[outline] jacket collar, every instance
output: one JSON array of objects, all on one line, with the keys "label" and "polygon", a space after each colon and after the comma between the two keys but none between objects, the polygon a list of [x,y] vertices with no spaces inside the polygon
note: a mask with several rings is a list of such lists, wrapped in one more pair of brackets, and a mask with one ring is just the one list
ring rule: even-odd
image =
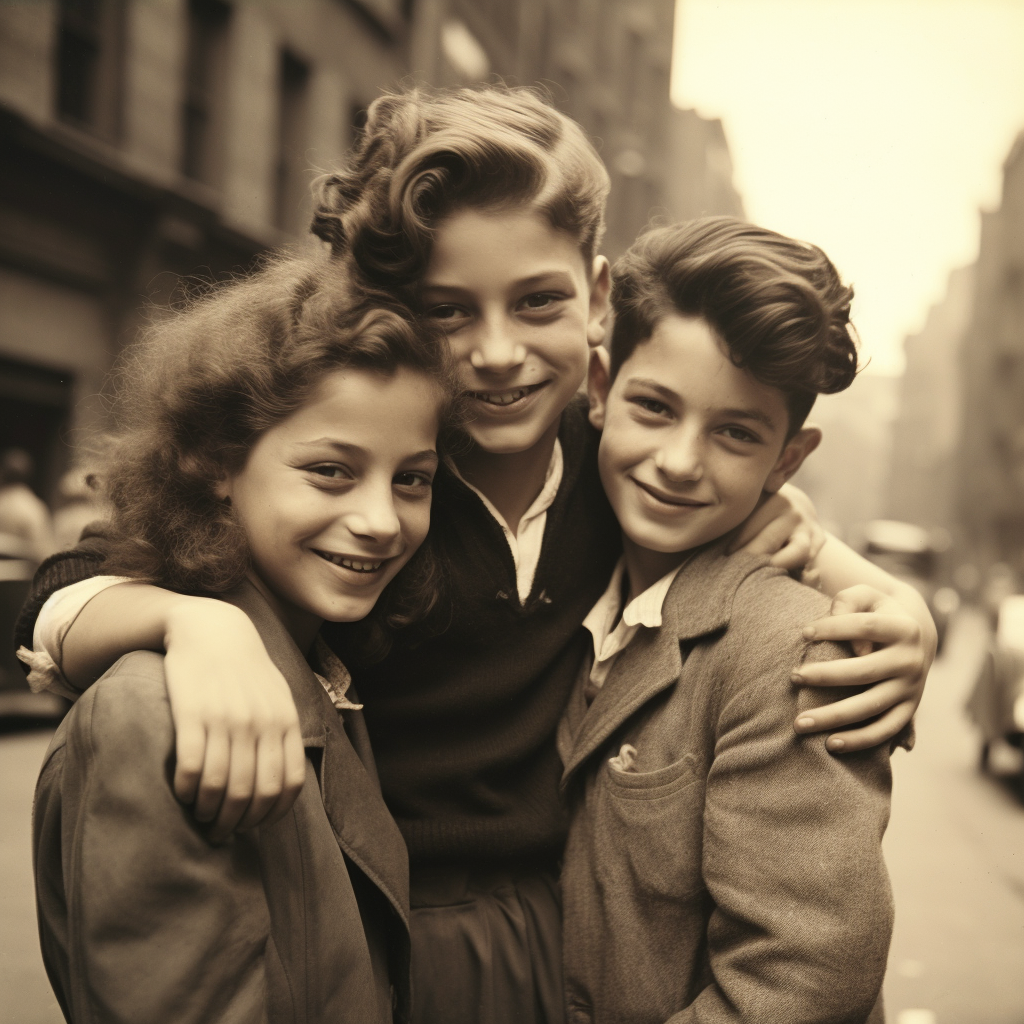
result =
[{"label": "jacket collar", "polygon": [[[724,552],[729,540],[725,539],[700,549],[677,574],[665,598],[660,628],[641,627],[632,641],[619,655],[589,708],[585,706],[578,686],[567,715],[569,731],[576,735],[565,762],[562,784],[563,790],[579,767],[626,721],[655,696],[679,679],[683,662],[682,647],[728,627],[737,589],[749,575],[768,563],[768,557],[741,552],[730,556]],[[563,731],[562,750],[567,737]],[[589,662],[583,672],[589,672]]]},{"label": "jacket collar", "polygon": [[246,613],[255,625],[272,661],[285,676],[296,704],[304,747],[321,749],[320,768],[320,797],[340,848],[384,894],[403,920],[407,922],[409,896],[407,851],[401,833],[383,802],[361,716],[355,711],[345,725],[318,679],[283,624],[257,589],[250,582],[244,582],[223,597]]}]

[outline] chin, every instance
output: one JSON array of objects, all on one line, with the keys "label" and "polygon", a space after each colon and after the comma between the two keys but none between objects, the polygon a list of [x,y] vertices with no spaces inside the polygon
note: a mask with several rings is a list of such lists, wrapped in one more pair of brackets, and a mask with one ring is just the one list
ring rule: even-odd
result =
[{"label": "chin", "polygon": [[489,429],[480,430],[470,427],[468,432],[476,445],[488,453],[497,455],[514,454],[530,450],[539,442],[544,435],[546,428],[537,429],[518,427],[503,430]]}]

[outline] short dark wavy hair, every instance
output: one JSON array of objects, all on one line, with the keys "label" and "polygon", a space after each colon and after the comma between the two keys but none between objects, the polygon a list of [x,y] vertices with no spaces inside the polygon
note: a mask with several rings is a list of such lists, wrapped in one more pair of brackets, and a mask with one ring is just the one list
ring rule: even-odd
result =
[{"label": "short dark wavy hair", "polygon": [[545,216],[554,228],[567,232],[576,240],[588,268],[602,240],[609,179],[601,160],[580,126],[531,89],[490,86],[442,90],[417,88],[381,96],[370,105],[366,123],[344,169],[320,178],[312,231],[331,245],[334,256],[347,255],[369,285],[409,298],[422,277],[430,257],[434,229],[443,218],[460,208],[532,207]]},{"label": "short dark wavy hair", "polygon": [[818,394],[839,392],[850,386],[857,373],[858,357],[850,316],[853,288],[843,284],[834,265],[820,248],[729,217],[709,217],[653,230],[641,236],[614,266],[612,301],[615,318],[611,341],[612,377],[640,344],[649,340],[656,325],[669,314],[703,318],[724,342],[735,365],[747,369],[760,382],[780,389],[787,399],[790,435],[802,426]]},{"label": "short dark wavy hair", "polygon": [[[384,305],[354,292],[340,266],[323,251],[304,256],[283,254],[271,258],[253,275],[212,289],[155,320],[132,351],[116,377],[115,416],[118,428],[106,444],[101,478],[111,500],[114,545],[103,570],[191,594],[214,595],[229,590],[241,581],[251,565],[247,540],[229,505],[218,497],[215,486],[225,476],[241,469],[260,436],[303,406],[329,371],[352,367],[389,375],[401,366],[421,371],[438,382],[442,425],[452,422],[459,389],[445,338],[396,302]],[[419,617],[434,602],[442,574],[426,543],[381,598],[385,618],[396,627]]]}]

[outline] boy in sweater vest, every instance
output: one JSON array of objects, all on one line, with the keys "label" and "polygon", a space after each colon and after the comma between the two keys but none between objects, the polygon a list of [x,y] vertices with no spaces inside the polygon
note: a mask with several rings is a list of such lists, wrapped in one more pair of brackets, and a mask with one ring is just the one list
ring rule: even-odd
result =
[{"label": "boy in sweater vest", "polygon": [[571,1024],[653,1024],[882,1021],[880,995],[892,923],[891,895],[880,846],[889,811],[888,747],[834,758],[820,735],[796,736],[791,720],[816,708],[821,696],[792,686],[794,664],[848,658],[846,647],[810,642],[803,627],[827,610],[827,601],[748,551],[729,554],[728,539],[766,496],[778,490],[820,441],[820,432],[803,424],[817,393],[843,391],[855,378],[857,358],[849,327],[851,293],[821,250],[729,218],[711,218],[649,232],[616,265],[612,351],[594,354],[590,374],[591,423],[601,430],[599,473],[623,532],[623,556],[605,593],[585,620],[594,644],[560,727],[559,742],[573,812],[563,874],[567,1011]]},{"label": "boy in sweater vest", "polygon": [[[406,298],[425,315],[444,323],[459,364],[468,407],[467,441],[451,468],[435,478],[431,539],[448,573],[448,595],[419,623],[383,599],[370,638],[365,627],[337,628],[329,638],[354,671],[386,799],[410,849],[415,1021],[556,1021],[562,1013],[557,866],[566,836],[554,733],[588,643],[581,621],[605,587],[620,552],[617,526],[600,489],[594,433],[576,396],[591,352],[604,342],[609,290],[608,263],[599,253],[608,175],[579,127],[529,91],[492,88],[432,93],[415,90],[377,100],[347,168],[323,181],[313,229],[367,288]],[[70,682],[84,687],[124,651],[147,647],[167,651],[168,684],[178,735],[175,788],[218,833],[281,813],[301,784],[302,745],[288,691],[249,626],[221,603],[132,584],[110,586],[62,616],[43,615],[35,636],[55,651]],[[913,714],[935,646],[927,612],[917,594],[840,549],[832,590],[875,580],[883,586],[838,601],[836,611],[876,613],[833,616],[826,627],[841,639],[875,639],[885,647],[836,672],[830,664],[803,669],[810,685],[878,683],[872,696],[858,695],[808,716],[798,729],[827,730],[873,719],[855,732],[831,737],[851,750],[889,740]],[[779,497],[758,510],[745,533],[786,567],[807,561],[812,514]],[[102,571],[103,540],[91,537],[79,552],[45,566],[27,625],[49,591]]]}]

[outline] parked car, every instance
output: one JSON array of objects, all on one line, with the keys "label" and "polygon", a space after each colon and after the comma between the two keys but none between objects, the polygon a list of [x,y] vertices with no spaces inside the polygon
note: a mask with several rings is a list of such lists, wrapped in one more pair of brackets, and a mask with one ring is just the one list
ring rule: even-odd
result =
[{"label": "parked car", "polygon": [[950,620],[961,602],[955,588],[941,585],[942,557],[949,546],[949,535],[943,530],[927,530],[917,525],[891,520],[873,520],[863,527],[863,554],[870,560],[894,576],[914,586],[926,601],[935,623],[938,635],[938,651],[942,651]]},{"label": "parked car", "polygon": [[1024,800],[1024,595],[1012,595],[1003,599],[999,607],[996,630],[979,672],[967,709],[969,714],[981,732],[980,766],[984,770],[995,770],[1002,775],[1011,774],[1019,796]]}]

